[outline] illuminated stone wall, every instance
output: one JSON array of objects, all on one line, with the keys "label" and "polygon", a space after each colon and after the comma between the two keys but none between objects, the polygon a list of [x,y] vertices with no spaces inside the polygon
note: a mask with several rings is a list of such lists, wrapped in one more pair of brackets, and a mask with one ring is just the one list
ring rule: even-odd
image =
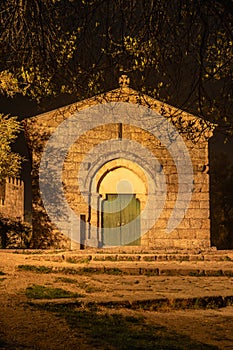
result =
[{"label": "illuminated stone wall", "polygon": [[[38,238],[42,246],[45,235],[52,235],[53,239],[47,241],[57,247],[79,248],[83,246],[102,247],[103,235],[101,208],[101,204],[107,193],[117,193],[115,183],[128,176],[128,180],[134,187],[133,192],[141,202],[141,213],[145,209],[149,198],[151,204],[145,215],[141,217],[141,226],[142,232],[140,243],[141,247],[160,248],[209,248],[210,242],[208,150],[208,139],[212,136],[211,125],[206,124],[198,118],[147,96],[142,96],[127,86],[123,85],[119,88],[108,93],[83,101],[28,119],[25,124],[25,131],[33,161],[32,167],[33,187],[33,216],[34,238]],[[39,170],[40,162],[46,143],[61,123],[70,119],[80,111],[87,111],[87,118],[75,121],[75,128],[81,128],[87,125],[87,130],[73,143],[64,157],[64,162],[62,166],[62,193],[58,191],[59,179],[49,184],[51,193],[51,210],[59,210],[60,196],[64,195],[66,202],[76,216],[81,219],[80,223],[68,223],[61,212],[59,230],[48,216],[42,202],[39,186]],[[91,112],[93,107],[103,106],[110,102],[127,102],[129,107],[143,106],[150,109],[174,124],[178,129],[190,156],[193,174],[192,189],[185,184],[185,176],[191,176],[188,169],[182,169],[183,183],[179,182],[178,166],[185,156],[181,151],[174,157],[153,130],[156,120],[152,118],[145,120],[147,127],[143,127],[143,120],[139,126],[129,122],[129,118],[122,113],[121,122],[114,122],[114,113],[109,112],[108,123],[96,125],[96,115]],[[183,216],[179,223],[171,232],[167,232],[168,221],[172,214],[176,203],[177,214]],[[162,191],[158,186],[164,176],[166,192],[164,201],[158,199]],[[65,138],[73,137],[71,128],[68,135],[61,135]],[[60,145],[56,145],[56,151],[59,156]],[[61,227],[67,228],[65,236]],[[102,151],[100,145],[104,143],[106,145]],[[160,213],[155,221],[155,212]],[[186,209],[188,195],[190,200]],[[82,170],[82,179],[78,177]],[[80,186],[80,181],[85,182]],[[154,159],[157,160],[153,166]],[[135,120],[139,117],[135,115]]]},{"label": "illuminated stone wall", "polygon": [[2,216],[11,218],[16,219],[24,220],[24,186],[23,181],[18,179],[12,178],[7,178],[6,180],[1,183],[0,184],[0,213]]}]

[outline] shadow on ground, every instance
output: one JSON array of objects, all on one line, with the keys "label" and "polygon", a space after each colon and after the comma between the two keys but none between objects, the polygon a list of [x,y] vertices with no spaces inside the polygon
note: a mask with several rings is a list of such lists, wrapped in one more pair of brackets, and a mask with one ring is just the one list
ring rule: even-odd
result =
[{"label": "shadow on ground", "polygon": [[[55,313],[57,317],[61,317],[65,319],[69,326],[78,334],[82,334],[82,339],[85,338],[86,342],[90,347],[90,349],[95,349],[140,350],[152,350],[161,349],[165,350],[198,349],[219,349],[216,346],[205,344],[194,341],[189,337],[175,333],[171,333],[165,326],[158,326],[147,323],[143,317],[128,316],[124,316],[118,313],[107,313],[101,312],[96,309],[85,310],[77,308],[73,305],[67,305],[61,304],[57,305],[44,303],[39,305],[33,306],[41,310]],[[78,348],[82,348],[81,343]]]}]

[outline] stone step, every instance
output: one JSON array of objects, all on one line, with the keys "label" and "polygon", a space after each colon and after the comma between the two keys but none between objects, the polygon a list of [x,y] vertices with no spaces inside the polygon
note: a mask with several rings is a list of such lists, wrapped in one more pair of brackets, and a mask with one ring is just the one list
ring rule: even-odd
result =
[{"label": "stone step", "polygon": [[195,268],[194,266],[190,267],[185,266],[181,267],[166,267],[162,265],[154,267],[145,265],[144,267],[140,266],[125,266],[120,265],[116,266],[106,266],[102,265],[96,266],[80,266],[71,267],[58,265],[54,266],[32,265],[31,264],[27,265],[19,265],[17,270],[29,271],[37,273],[42,273],[46,274],[51,273],[73,275],[105,274],[114,275],[134,275],[157,276],[182,276],[205,277],[233,277],[233,268],[225,268],[221,269],[217,268]]},{"label": "stone step", "polygon": [[203,252],[198,254],[184,253],[117,253],[109,253],[103,252],[99,253],[89,252],[82,252],[78,251],[76,252],[60,252],[55,254],[52,252],[50,253],[46,252],[30,253],[25,252],[24,254],[28,254],[30,256],[28,258],[33,260],[50,261],[59,262],[66,261],[70,263],[87,263],[91,261],[94,262],[102,262],[106,261],[111,262],[144,262],[170,262],[174,261],[181,262],[196,262],[200,261],[213,262],[233,262],[233,251],[225,251],[220,253],[218,252],[213,253],[207,252],[208,253]]}]

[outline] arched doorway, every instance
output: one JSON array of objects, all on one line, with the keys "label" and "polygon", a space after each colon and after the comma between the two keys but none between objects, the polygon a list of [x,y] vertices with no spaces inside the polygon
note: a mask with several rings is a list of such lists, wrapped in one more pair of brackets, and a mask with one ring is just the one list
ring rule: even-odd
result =
[{"label": "arched doorway", "polygon": [[141,167],[130,161],[123,159],[116,159],[104,165],[97,175],[97,190],[101,197],[101,203],[100,207],[101,211],[100,215],[101,231],[101,238],[102,246],[105,247],[128,245],[140,245],[141,235],[141,226],[140,215],[146,201],[147,183],[145,175]]}]

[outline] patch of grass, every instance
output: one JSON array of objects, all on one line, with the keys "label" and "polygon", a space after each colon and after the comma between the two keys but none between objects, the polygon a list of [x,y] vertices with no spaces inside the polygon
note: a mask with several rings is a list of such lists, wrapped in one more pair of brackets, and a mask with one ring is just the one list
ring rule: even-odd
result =
[{"label": "patch of grass", "polygon": [[187,275],[194,277],[201,277],[205,276],[205,271],[200,271],[192,272],[193,271],[189,272],[189,274]]},{"label": "patch of grass", "polygon": [[224,272],[224,276],[231,277],[233,277],[233,271],[225,270]]},{"label": "patch of grass", "polygon": [[189,256],[188,255],[186,256],[181,256],[179,259],[180,262],[187,261],[189,261]]},{"label": "patch of grass", "polygon": [[149,269],[151,268],[145,268],[143,272],[142,270],[142,274],[148,277],[153,276],[158,276],[159,274],[159,269],[157,268],[153,269],[155,268]]},{"label": "patch of grass", "polygon": [[65,290],[61,288],[52,288],[39,285],[33,285],[33,286],[26,288],[26,295],[28,298],[35,299],[49,299],[68,298],[74,298],[83,297],[83,295]]},{"label": "patch of grass", "polygon": [[112,255],[114,256],[110,255],[108,255],[105,257],[105,261],[117,261],[119,259],[118,255]]},{"label": "patch of grass", "polygon": [[99,273],[104,272],[99,268],[87,267],[83,267],[80,271],[80,272],[85,274],[86,273]]},{"label": "patch of grass", "polygon": [[117,275],[126,275],[130,274],[126,271],[122,271],[121,269],[117,268],[103,267],[105,268],[99,267],[101,268],[95,267],[82,267],[84,268],[77,269],[63,268],[58,271],[69,274],[77,274],[81,275],[86,274],[100,274]]},{"label": "patch of grass", "polygon": [[60,268],[56,268],[45,266],[25,265],[18,265],[18,270],[21,271],[28,271],[38,273],[43,273],[47,274],[52,273],[57,273],[74,275],[97,274],[121,275],[128,275],[128,271],[122,271],[121,269],[117,268],[106,268],[90,267],[74,268],[64,267]]},{"label": "patch of grass", "polygon": [[225,256],[220,259],[222,261],[232,261],[232,260],[229,256]]},{"label": "patch of grass", "polygon": [[144,256],[143,259],[143,261],[149,261],[147,262],[154,261],[155,261],[157,257],[155,256]]},{"label": "patch of grass", "polygon": [[206,276],[216,277],[221,276],[223,276],[223,271],[221,270],[206,270],[205,273]]},{"label": "patch of grass", "polygon": [[181,350],[188,349],[193,350],[198,349],[207,350],[214,350],[218,349],[217,347],[197,342],[186,336],[172,332],[164,326],[160,326],[146,322],[143,317],[128,316],[124,317],[121,313],[104,313],[94,309],[84,309],[77,308],[77,305],[54,305],[44,303],[36,306],[37,308],[55,313],[59,317],[64,318],[69,326],[76,331],[84,335],[90,348],[126,350],[152,350],[156,349],[173,350]]},{"label": "patch of grass", "polygon": [[64,268],[59,268],[55,271],[54,272],[58,273],[62,273],[66,274],[75,275],[94,274],[99,274],[103,273],[103,269],[99,268],[90,267],[76,268],[78,269],[73,268],[63,267]]},{"label": "patch of grass", "polygon": [[57,268],[53,269],[52,267],[43,266],[27,265],[18,265],[18,270],[21,271],[28,271],[38,273],[46,273],[44,274],[53,273],[61,273],[74,275],[79,274],[83,274],[83,271],[79,269],[69,268],[64,267],[62,268]]},{"label": "patch of grass", "polygon": [[80,274],[79,270],[72,268],[62,267],[64,268],[59,268],[56,272],[62,273],[70,275],[75,275]]},{"label": "patch of grass", "polygon": [[164,298],[153,300],[155,299],[139,300],[133,301],[130,307],[135,310],[139,309],[144,310],[157,311],[161,312],[175,310],[198,309],[216,309],[228,306],[232,302],[231,297],[225,298],[218,296],[214,296],[212,297],[182,298],[178,298],[172,299]]},{"label": "patch of grass", "polygon": [[96,256],[92,259],[95,261],[116,261],[118,260],[118,256],[116,255],[109,255],[105,256]]},{"label": "patch of grass", "polygon": [[90,261],[91,259],[91,255],[90,257],[82,258],[78,257],[80,258],[74,257],[68,257],[66,258],[66,262],[74,264],[83,263],[87,263],[87,265]]},{"label": "patch of grass", "polygon": [[26,250],[28,249],[23,250],[19,249],[21,250],[16,250],[11,253],[15,254],[19,254],[34,255],[38,255],[43,254],[41,255],[55,254],[59,254],[66,251],[64,250],[52,250],[50,251],[37,249],[35,250]]},{"label": "patch of grass", "polygon": [[52,273],[54,272],[52,267],[43,266],[27,265],[18,265],[18,270],[23,271],[30,271],[38,273],[46,273],[44,274]]},{"label": "patch of grass", "polygon": [[59,282],[71,284],[76,284],[77,282],[77,280],[75,279],[70,278],[66,277],[59,277],[55,279],[55,282]]}]

